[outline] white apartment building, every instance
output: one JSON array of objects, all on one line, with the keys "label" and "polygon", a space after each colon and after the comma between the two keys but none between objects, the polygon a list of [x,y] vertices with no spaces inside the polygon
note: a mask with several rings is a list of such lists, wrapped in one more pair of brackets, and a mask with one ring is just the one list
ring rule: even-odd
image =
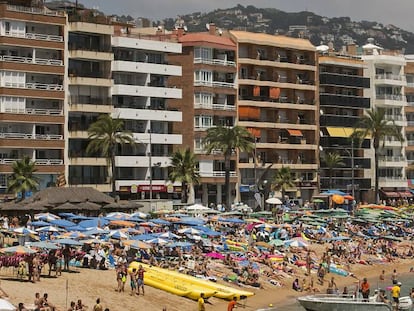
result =
[{"label": "white apartment building", "polygon": [[[406,64],[405,58],[402,54],[392,51],[385,51],[371,43],[369,43],[363,46],[364,55],[362,57],[366,64],[364,71],[364,75],[370,77],[370,88],[364,90],[364,95],[371,98],[371,107],[383,107],[386,111],[386,118],[390,121],[394,121],[396,125],[400,128],[404,138],[407,124],[405,113],[405,108],[407,104],[405,93],[405,88],[407,84],[404,73],[404,68]],[[399,191],[404,192],[407,188],[406,170],[407,166],[406,150],[407,144],[406,140],[402,143],[392,137],[385,139],[384,147],[380,149],[379,168],[379,186],[381,191],[380,196],[383,199],[395,197],[400,197]],[[374,150],[367,151],[366,156],[374,158]],[[374,176],[374,172],[375,166],[372,166],[371,170],[365,173]],[[374,187],[375,180],[372,178],[372,187]]]},{"label": "white apartment building", "polygon": [[118,151],[115,161],[118,179],[116,183],[116,188],[121,197],[130,197],[142,199],[149,198],[166,198],[174,192],[174,186],[168,182],[168,168],[174,145],[180,145],[182,141],[182,135],[173,133],[172,122],[182,122],[182,112],[177,110],[173,111],[167,104],[168,99],[180,100],[182,96],[182,89],[175,87],[168,87],[167,81],[170,76],[180,77],[182,73],[181,66],[167,64],[168,53],[181,53],[181,44],[172,42],[162,41],[153,36],[134,34],[135,29],[118,28],[112,38],[112,44],[114,55],[114,60],[112,64],[112,75],[114,83],[112,90],[113,117],[125,120],[126,130],[132,131],[137,143],[135,147],[125,146]]}]

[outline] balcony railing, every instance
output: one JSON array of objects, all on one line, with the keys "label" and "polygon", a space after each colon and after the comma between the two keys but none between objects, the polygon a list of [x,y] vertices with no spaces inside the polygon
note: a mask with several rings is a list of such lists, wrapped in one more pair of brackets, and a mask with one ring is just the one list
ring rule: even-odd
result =
[{"label": "balcony railing", "polygon": [[379,161],[390,162],[397,162],[406,161],[406,157],[404,156],[380,156],[379,159]]},{"label": "balcony railing", "polygon": [[5,32],[5,36],[11,37],[15,37],[28,39],[37,40],[49,41],[58,42],[63,42],[63,36],[56,35],[40,34],[28,33],[24,33],[7,31]]},{"label": "balcony railing", "polygon": [[0,61],[10,62],[21,63],[30,64],[47,65],[60,66],[64,65],[62,60],[54,59],[48,59],[36,58],[28,57],[12,56],[2,55],[4,56],[0,56]]},{"label": "balcony railing", "polygon": [[63,110],[61,109],[41,109],[25,108],[19,109],[21,108],[10,108],[8,107],[4,109],[5,114],[6,113],[21,114],[43,115],[63,115]]},{"label": "balcony railing", "polygon": [[205,103],[195,103],[194,106],[197,109],[205,109],[224,110],[228,110],[233,111],[236,109],[234,105],[217,104]]},{"label": "balcony railing", "polygon": [[24,13],[35,14],[45,15],[56,16],[61,16],[61,17],[65,16],[65,12],[61,11],[52,11],[50,10],[45,8],[20,6],[14,5],[7,5],[7,10],[10,11],[20,12]]},{"label": "balcony railing", "polygon": [[401,95],[385,94],[377,94],[376,97],[376,99],[381,100],[388,100],[401,101],[403,100],[403,96]]},{"label": "balcony railing", "polygon": [[414,126],[414,121],[409,120],[411,121],[407,121],[407,125],[410,126]]},{"label": "balcony railing", "polygon": [[63,135],[51,134],[37,134],[19,133],[0,133],[0,138],[7,139],[29,139],[48,140],[61,140],[63,139]]},{"label": "balcony railing", "polygon": [[[63,160],[61,159],[38,159],[34,160],[35,165],[63,165]],[[20,161],[22,159],[16,159],[6,158],[2,158],[4,159],[0,159],[0,164],[4,165],[8,165],[12,164],[16,161]]]},{"label": "balcony railing", "polygon": [[111,105],[112,103],[112,98],[110,97],[96,97],[81,95],[77,96],[75,95],[70,97],[70,104],[74,105],[78,104],[82,104],[101,105]]},{"label": "balcony railing", "polygon": [[390,80],[405,81],[405,76],[399,75],[388,73],[384,74],[379,74],[375,75],[375,79],[380,80],[386,80],[384,79]]},{"label": "balcony railing", "polygon": [[4,82],[1,86],[5,87],[14,88],[35,89],[39,90],[58,91],[63,91],[64,89],[63,85],[57,84],[34,83],[28,83],[8,82]]},{"label": "balcony railing", "polygon": [[393,121],[393,120],[396,121],[404,121],[406,120],[405,116],[401,115],[397,115],[385,114],[384,117],[386,120]]},{"label": "balcony railing", "polygon": [[406,178],[399,176],[393,176],[381,177],[380,175],[379,180],[382,181],[399,181],[403,182],[406,181]]},{"label": "balcony railing", "polygon": [[[203,177],[225,177],[225,171],[214,171],[210,172],[200,172],[200,176]],[[233,171],[230,172],[230,177],[237,177],[237,172]]]},{"label": "balcony railing", "polygon": [[194,86],[201,86],[216,87],[231,88],[235,88],[236,84],[234,83],[225,82],[213,81],[197,80],[195,81],[194,82]]},{"label": "balcony railing", "polygon": [[200,64],[218,65],[235,67],[236,65],[237,64],[233,61],[224,60],[218,59],[200,58],[194,58],[194,63],[197,64],[202,63]]}]

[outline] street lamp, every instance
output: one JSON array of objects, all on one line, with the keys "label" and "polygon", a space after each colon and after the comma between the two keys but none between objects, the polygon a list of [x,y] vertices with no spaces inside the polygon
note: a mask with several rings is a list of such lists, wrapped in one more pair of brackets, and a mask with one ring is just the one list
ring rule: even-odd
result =
[{"label": "street lamp", "polygon": [[149,202],[151,212],[152,210],[152,199],[153,195],[152,182],[152,136],[151,129],[148,130],[149,136],[149,150],[148,154],[149,160],[149,188],[150,186],[149,193]]},{"label": "street lamp", "polygon": [[355,191],[354,174],[355,170],[354,159],[354,141],[355,140],[351,139],[351,151],[347,150],[349,149],[344,149],[348,154],[351,158],[351,186],[352,196],[354,199],[355,201]]}]

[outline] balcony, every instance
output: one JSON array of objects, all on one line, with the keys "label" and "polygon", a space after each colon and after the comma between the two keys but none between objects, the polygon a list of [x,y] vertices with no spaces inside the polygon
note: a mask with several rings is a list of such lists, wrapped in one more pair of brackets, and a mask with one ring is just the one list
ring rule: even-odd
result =
[{"label": "balcony", "polygon": [[112,105],[112,98],[110,97],[96,97],[84,95],[77,95],[79,96],[73,95],[75,96],[70,96],[70,104],[73,105]]},{"label": "balcony", "polygon": [[376,94],[376,100],[378,104],[402,106],[406,104],[406,97],[401,95],[385,94]]},{"label": "balcony", "polygon": [[37,134],[19,133],[0,133],[0,138],[3,139],[28,139],[47,140],[61,140],[63,139],[63,135],[53,134]]},{"label": "balcony", "polygon": [[64,114],[62,109],[43,109],[27,108],[23,108],[21,109],[16,107],[16,108],[7,107],[2,111],[5,113],[19,114],[38,115],[56,116],[60,116]]},{"label": "balcony", "polygon": [[201,64],[216,65],[225,66],[236,67],[236,62],[232,61],[225,60],[219,59],[201,58],[194,58],[194,64]]},{"label": "balcony", "polygon": [[320,93],[320,105],[323,106],[334,106],[347,107],[366,108],[370,108],[370,98],[367,98],[358,96],[346,95],[326,93]]},{"label": "balcony", "polygon": [[9,82],[6,81],[1,84],[1,87],[15,88],[32,89],[38,90],[57,91],[63,91],[64,89],[63,85],[57,84],[34,83],[29,83]]},{"label": "balcony", "polygon": [[[219,171],[205,172],[201,172],[201,171],[199,172],[201,177],[220,177],[224,178],[225,176],[225,171]],[[230,177],[233,178],[237,177],[237,172],[233,171],[230,171]]]},{"label": "balcony", "polygon": [[[333,188],[338,189],[347,190],[348,192],[348,189],[352,188],[351,178],[347,177],[335,177],[335,175],[332,179]],[[362,190],[367,190],[371,189],[371,179],[367,178],[360,178],[356,177],[354,180],[354,184],[356,191],[357,189]],[[329,189],[331,188],[330,181],[328,177],[321,177],[320,181],[321,185],[321,189]]]},{"label": "balcony", "polygon": [[392,82],[393,81],[403,83],[407,82],[406,81],[406,77],[403,75],[399,75],[390,73],[387,73],[383,74],[376,74],[375,77],[376,80],[387,80]]},{"label": "balcony", "polygon": [[210,103],[195,103],[194,106],[195,109],[211,109],[216,110],[231,111],[235,111],[236,109],[237,108],[233,105],[218,104]]},{"label": "balcony", "polygon": [[14,37],[27,39],[38,40],[46,41],[59,42],[63,42],[63,36],[53,35],[44,34],[26,33],[14,32],[10,31],[6,31],[4,36],[10,37]]},{"label": "balcony", "polygon": [[63,66],[63,62],[62,60],[54,59],[48,59],[36,58],[28,57],[12,56],[2,55],[4,56],[0,56],[0,61],[17,63],[28,64],[46,65],[59,66]]},{"label": "balcony", "polygon": [[324,114],[320,116],[320,125],[323,126],[335,126],[350,127],[352,128],[360,119],[360,117],[356,116],[341,115],[325,114],[324,112]]},{"label": "balcony", "polygon": [[20,6],[16,5],[7,5],[7,10],[16,12],[32,14],[44,15],[55,16],[63,17],[65,16],[65,12],[61,11],[52,11],[48,9],[45,8]]},{"label": "balcony", "polygon": [[353,75],[347,75],[325,72],[321,72],[320,75],[320,85],[331,85],[342,86],[362,88],[369,88],[370,86],[370,82],[369,78]]},{"label": "balcony", "polygon": [[236,84],[234,83],[225,82],[215,81],[195,80],[197,81],[194,81],[194,86],[203,86],[212,87],[229,88],[236,88]]}]

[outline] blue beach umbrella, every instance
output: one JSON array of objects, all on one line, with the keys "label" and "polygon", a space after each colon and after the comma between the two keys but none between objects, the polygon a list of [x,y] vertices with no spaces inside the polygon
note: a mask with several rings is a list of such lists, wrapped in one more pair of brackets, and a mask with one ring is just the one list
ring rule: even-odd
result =
[{"label": "blue beach umbrella", "polygon": [[152,219],[151,221],[156,224],[163,225],[169,225],[172,223],[168,221],[163,219],[158,218],[156,219]]},{"label": "blue beach umbrella", "polygon": [[106,225],[110,222],[108,220],[103,217],[95,217],[93,218],[79,222],[79,224],[78,225],[84,228],[99,227],[101,227]]},{"label": "blue beach umbrella", "polygon": [[57,219],[55,220],[51,220],[50,223],[60,227],[71,227],[76,225],[77,224],[73,222],[68,220],[62,219]]},{"label": "blue beach umbrella", "polygon": [[62,245],[77,246],[82,246],[83,244],[82,242],[71,239],[65,238],[63,239],[52,240],[54,241],[52,242],[58,244]]},{"label": "blue beach umbrella", "polygon": [[49,222],[44,222],[46,221],[38,220],[40,221],[35,221],[31,222],[31,224],[30,225],[35,227],[39,227],[51,225],[50,224]]}]

